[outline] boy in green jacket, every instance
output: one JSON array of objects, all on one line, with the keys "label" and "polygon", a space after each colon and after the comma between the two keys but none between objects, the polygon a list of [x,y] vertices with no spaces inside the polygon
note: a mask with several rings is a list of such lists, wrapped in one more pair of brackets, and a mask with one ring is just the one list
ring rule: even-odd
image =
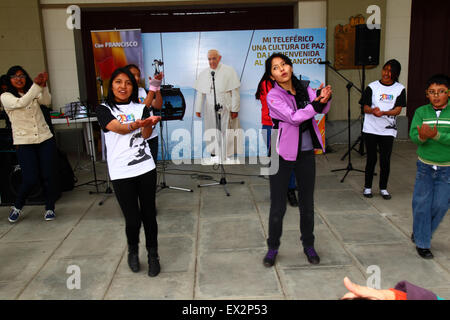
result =
[{"label": "boy in green jacket", "polygon": [[417,171],[412,203],[413,213],[413,232],[411,239],[416,245],[416,249],[421,258],[432,259],[434,254],[430,251],[431,243],[431,237],[448,210],[450,197],[450,109],[448,105],[449,95],[449,76],[438,74],[431,77],[427,82],[426,96],[431,103],[420,107],[416,110],[411,124],[410,133],[411,140],[418,145],[417,154],[418,154]]}]

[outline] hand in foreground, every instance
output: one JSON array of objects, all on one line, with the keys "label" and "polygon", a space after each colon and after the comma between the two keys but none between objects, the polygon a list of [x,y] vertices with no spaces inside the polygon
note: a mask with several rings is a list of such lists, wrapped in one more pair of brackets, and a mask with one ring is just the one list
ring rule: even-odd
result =
[{"label": "hand in foreground", "polygon": [[428,124],[423,123],[421,127],[417,126],[419,137],[421,140],[425,140],[433,138],[437,135],[437,128],[435,125],[432,130]]},{"label": "hand in foreground", "polygon": [[349,291],[340,299],[343,300],[359,298],[363,298],[371,300],[395,300],[395,293],[390,290],[380,290],[363,286],[358,285],[350,281],[349,277],[344,277],[344,284]]}]

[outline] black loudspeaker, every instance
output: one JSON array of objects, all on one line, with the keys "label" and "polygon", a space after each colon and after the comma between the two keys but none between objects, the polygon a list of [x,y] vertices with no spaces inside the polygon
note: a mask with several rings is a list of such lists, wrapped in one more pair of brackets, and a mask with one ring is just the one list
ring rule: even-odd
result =
[{"label": "black loudspeaker", "polygon": [[380,28],[369,29],[366,24],[361,24],[356,26],[355,35],[355,65],[366,65],[364,66],[373,65],[379,65],[380,37]]},{"label": "black loudspeaker", "polygon": [[[2,150],[0,153],[0,177],[2,177],[0,180],[0,205],[4,206],[7,205],[9,206],[14,204],[22,179],[22,175],[20,167],[18,164],[17,158],[15,150]],[[26,205],[41,205],[45,204],[45,198],[41,186],[37,185],[32,191],[26,202]]]}]

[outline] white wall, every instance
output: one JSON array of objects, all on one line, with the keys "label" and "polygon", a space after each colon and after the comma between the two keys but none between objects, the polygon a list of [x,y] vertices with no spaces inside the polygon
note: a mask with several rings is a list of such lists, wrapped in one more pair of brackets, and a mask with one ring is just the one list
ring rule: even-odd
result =
[{"label": "white wall", "polygon": [[0,74],[5,74],[11,66],[20,65],[27,71],[32,79],[40,72],[45,71],[45,63],[43,39],[41,31],[41,23],[38,4],[38,0],[23,0],[19,1],[9,0],[0,0]]},{"label": "white wall", "polygon": [[[398,81],[407,87],[409,58],[411,10],[412,0],[387,0],[386,19],[385,51],[385,61],[396,58],[401,64],[402,68],[401,73]],[[406,115],[406,108],[403,108],[401,115]]]},{"label": "white wall", "polygon": [[42,9],[42,15],[46,45],[46,51],[51,88],[53,110],[58,111],[67,103],[77,101],[79,97],[78,76],[76,66],[76,61],[74,39],[73,31],[66,28],[66,21],[69,15],[67,14],[65,9]]},{"label": "white wall", "polygon": [[298,1],[298,20],[299,24],[298,28],[323,28],[327,26],[327,1]]}]

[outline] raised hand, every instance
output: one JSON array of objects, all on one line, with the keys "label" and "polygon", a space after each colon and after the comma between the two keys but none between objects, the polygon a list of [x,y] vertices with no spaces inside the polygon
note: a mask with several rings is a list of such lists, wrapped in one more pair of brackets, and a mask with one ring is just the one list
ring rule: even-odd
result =
[{"label": "raised hand", "polygon": [[43,73],[40,73],[35,77],[33,81],[40,86],[44,87],[48,78],[48,74],[46,75],[45,76],[46,72],[41,72]]},{"label": "raised hand", "polygon": [[320,99],[319,101],[322,103],[327,103],[330,98],[332,94],[332,90],[330,85],[327,85],[327,86],[321,89],[321,92],[319,97]]},{"label": "raised hand", "polygon": [[44,88],[47,84],[47,82],[49,78],[49,76],[47,72],[43,72],[42,75],[43,73],[44,84],[43,82],[43,86]]},{"label": "raised hand", "polygon": [[158,123],[161,119],[161,117],[159,116],[153,116],[149,117],[144,120],[143,119],[142,127],[145,127],[152,126],[152,127]]},{"label": "raised hand", "polygon": [[162,83],[163,74],[162,72],[158,74],[153,77],[155,78],[149,77],[149,87],[150,91],[156,91],[160,90],[161,83]]},{"label": "raised hand", "polygon": [[[164,76],[164,73],[162,72],[159,73],[154,76],[154,78],[157,80],[162,80]],[[150,79],[151,81],[151,77],[149,77]]]}]

